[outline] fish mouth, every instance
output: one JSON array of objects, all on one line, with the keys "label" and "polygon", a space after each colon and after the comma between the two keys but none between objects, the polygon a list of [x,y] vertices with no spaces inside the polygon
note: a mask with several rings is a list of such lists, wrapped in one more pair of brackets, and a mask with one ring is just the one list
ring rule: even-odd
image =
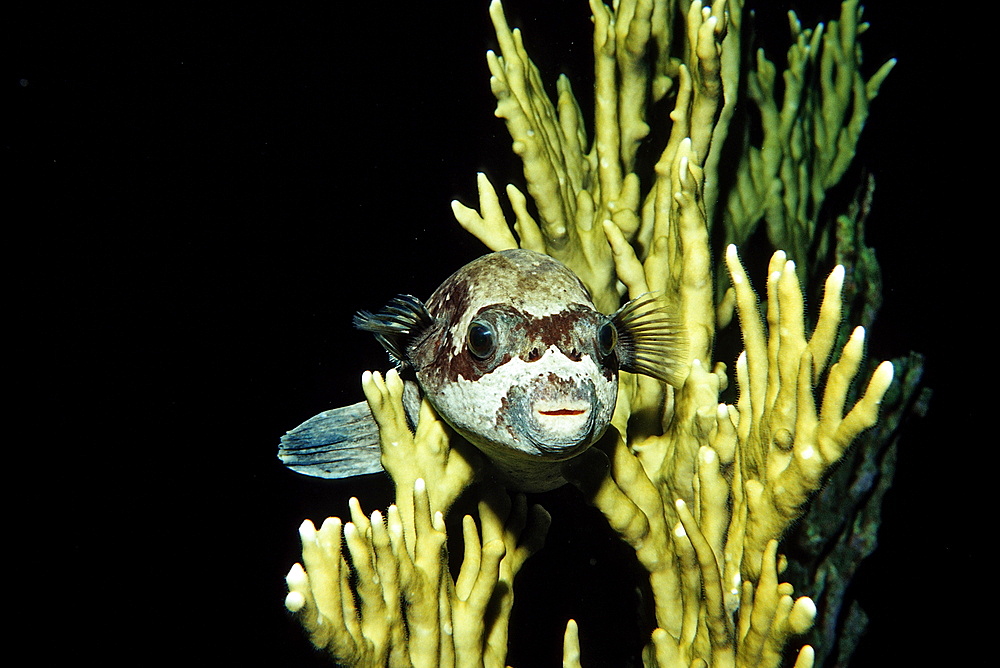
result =
[{"label": "fish mouth", "polygon": [[573,392],[571,396],[551,396],[528,398],[523,424],[525,435],[541,455],[549,457],[562,458],[574,455],[580,447],[586,447],[590,443],[594,428],[594,399],[592,389],[583,384],[582,391]]},{"label": "fish mouth", "polygon": [[542,415],[549,417],[574,416],[578,416],[588,412],[584,409],[558,408],[560,409],[554,409],[546,410],[538,409],[537,412]]},{"label": "fish mouth", "polygon": [[574,423],[578,423],[581,417],[587,419],[593,408],[593,398],[590,392],[583,392],[581,396],[566,396],[551,398],[536,398],[531,403],[532,410],[536,415],[536,419],[540,418],[556,429],[565,429]]}]

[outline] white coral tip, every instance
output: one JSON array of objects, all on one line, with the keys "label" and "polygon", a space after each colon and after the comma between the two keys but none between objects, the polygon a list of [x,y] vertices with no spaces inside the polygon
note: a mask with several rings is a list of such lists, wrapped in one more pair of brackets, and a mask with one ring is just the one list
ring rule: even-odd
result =
[{"label": "white coral tip", "polygon": [[801,649],[795,663],[793,668],[806,668],[814,665],[815,657],[815,650],[809,645],[804,645]]},{"label": "white coral tip", "polygon": [[815,603],[811,598],[803,596],[796,600],[789,614],[789,624],[795,633],[803,633],[811,627],[815,618],[817,610]]},{"label": "white coral tip", "polygon": [[305,587],[308,583],[308,579],[304,569],[300,563],[295,563],[291,568],[286,576],[286,583],[290,588],[297,587]]},{"label": "white coral tip", "polygon": [[284,604],[287,610],[294,613],[300,611],[305,605],[305,597],[301,592],[293,591],[287,594],[284,601]]}]

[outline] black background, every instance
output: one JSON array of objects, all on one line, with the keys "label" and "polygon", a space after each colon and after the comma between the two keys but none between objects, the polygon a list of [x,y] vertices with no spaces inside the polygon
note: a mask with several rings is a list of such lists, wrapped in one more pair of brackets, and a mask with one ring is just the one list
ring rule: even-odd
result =
[{"label": "black background", "polygon": [[[523,179],[502,122],[494,118],[484,51],[496,47],[485,2],[314,4],[308,8],[217,3],[121,8],[35,4],[4,22],[13,55],[7,64],[5,142],[6,286],[12,395],[7,463],[9,598],[43,664],[62,665],[89,658],[112,664],[322,665],[282,605],[285,572],[298,559],[297,524],[347,512],[346,498],[358,494],[366,510],[386,506],[392,491],[379,475],[346,483],[308,479],[284,470],[274,455],[279,435],[320,410],[361,400],[359,373],[388,366],[376,343],[349,326],[354,310],[377,307],[402,290],[425,298],[447,274],[485,250],[452,221],[450,200],[476,205],[475,172],[486,171],[498,186]],[[969,655],[983,639],[974,626],[991,591],[984,547],[996,508],[984,455],[997,445],[986,428],[992,333],[973,326],[972,304],[991,300],[993,289],[973,277],[989,214],[968,212],[980,196],[966,130],[985,126],[974,84],[977,55],[957,48],[955,19],[875,0],[865,13],[874,26],[865,37],[867,72],[891,56],[900,60],[873,106],[860,155],[879,183],[868,235],[884,266],[884,308],[871,336],[871,353],[880,360],[916,350],[928,354],[927,381],[936,391],[928,417],[910,424],[900,449],[897,482],[886,498],[881,547],[858,574],[857,592],[873,621],[853,665]],[[539,498],[556,515],[547,550],[533,557],[519,578],[509,661],[517,666],[558,665],[562,627],[570,615],[580,621],[585,666],[613,665],[621,646],[642,644],[627,613],[635,574],[619,572],[630,556],[570,488]],[[536,2],[507,2],[510,24],[521,27],[547,84],[566,71],[586,105],[591,69],[589,10],[583,1]],[[784,3],[758,3],[772,58],[785,52]],[[836,17],[836,4],[800,5],[805,22]]]}]

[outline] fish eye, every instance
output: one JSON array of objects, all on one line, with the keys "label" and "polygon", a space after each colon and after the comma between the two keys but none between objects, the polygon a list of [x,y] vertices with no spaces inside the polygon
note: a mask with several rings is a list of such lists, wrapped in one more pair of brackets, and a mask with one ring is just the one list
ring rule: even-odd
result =
[{"label": "fish eye", "polygon": [[485,359],[495,352],[496,346],[495,336],[492,329],[489,325],[482,321],[477,320],[471,323],[468,331],[467,340],[469,350],[473,356],[479,359]]},{"label": "fish eye", "polygon": [[618,333],[616,328],[612,322],[606,322],[599,326],[597,333],[597,338],[599,350],[602,356],[609,356],[614,350],[618,341]]}]

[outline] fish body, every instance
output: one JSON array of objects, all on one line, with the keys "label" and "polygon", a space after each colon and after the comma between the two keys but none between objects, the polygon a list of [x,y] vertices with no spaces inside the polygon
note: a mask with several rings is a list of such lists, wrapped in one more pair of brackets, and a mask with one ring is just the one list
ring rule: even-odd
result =
[{"label": "fish body", "polygon": [[[585,451],[604,434],[614,411],[620,370],[639,372],[676,384],[682,371],[683,332],[650,295],[632,301],[610,316],[596,310],[585,287],[570,270],[550,256],[522,249],[490,253],[462,267],[445,281],[424,304],[410,295],[400,295],[378,313],[360,312],[355,318],[356,327],[373,333],[400,368],[412,372],[407,410],[412,422],[422,393],[445,422],[486,455],[506,484],[524,491],[544,491],[562,485],[561,464]],[[378,470],[377,430],[364,402],[318,415],[284,436],[279,455],[290,467],[316,476],[344,477]]]}]

